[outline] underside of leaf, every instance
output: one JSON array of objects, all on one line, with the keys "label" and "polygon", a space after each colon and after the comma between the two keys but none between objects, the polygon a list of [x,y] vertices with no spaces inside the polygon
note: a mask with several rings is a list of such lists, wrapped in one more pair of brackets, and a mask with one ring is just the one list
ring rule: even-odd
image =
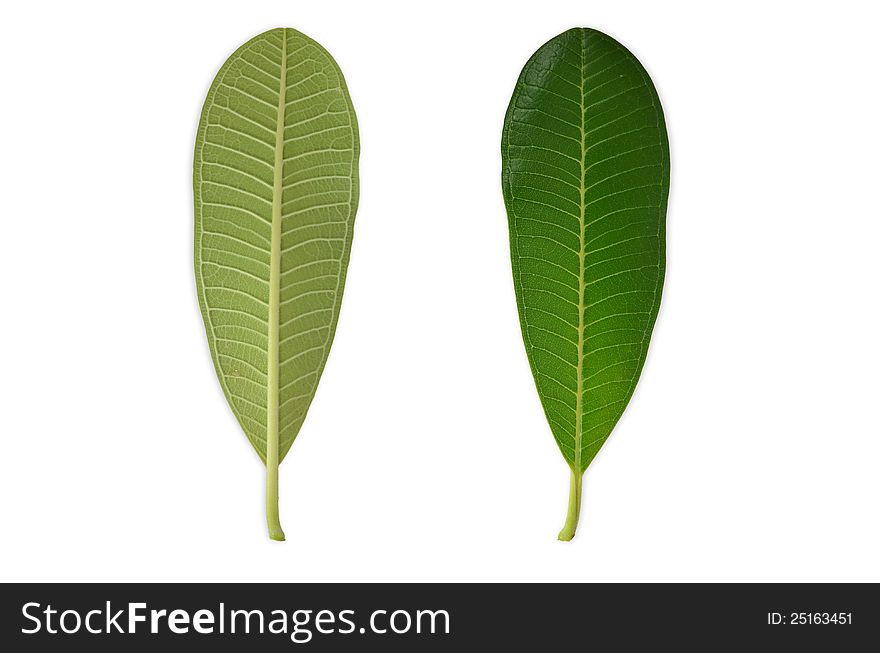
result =
[{"label": "underside of leaf", "polygon": [[541,47],[523,68],[507,112],[502,139],[502,184],[509,222],[514,282],[524,342],[541,401],[556,442],[573,473],[569,517],[559,539],[573,538],[580,506],[580,478],[619,420],[637,384],[659,308],[665,265],[665,217],[669,183],[668,141],[659,98],[645,70],[629,51],[610,37],[594,30],[577,28],[564,32]]},{"label": "underside of leaf", "polygon": [[208,92],[197,136],[194,163],[195,229],[195,270],[200,305],[217,374],[234,415],[267,468],[267,507],[272,538],[283,539],[277,514],[277,469],[298,434],[316,390],[334,335],[345,281],[358,198],[358,133],[355,115],[342,74],[332,57],[317,43],[293,29],[274,29],[249,40],[225,62]]}]

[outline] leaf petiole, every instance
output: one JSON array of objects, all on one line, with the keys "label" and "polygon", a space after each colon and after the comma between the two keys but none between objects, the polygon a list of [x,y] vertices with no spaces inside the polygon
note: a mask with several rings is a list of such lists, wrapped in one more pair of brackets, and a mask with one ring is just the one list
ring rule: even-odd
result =
[{"label": "leaf petiole", "polygon": [[280,524],[279,509],[278,476],[278,462],[277,453],[274,457],[270,455],[267,459],[266,507],[267,522],[269,531],[269,535],[272,540],[281,541],[285,541],[285,535]]},{"label": "leaf petiole", "polygon": [[561,531],[559,532],[558,539],[562,541],[568,541],[572,540],[576,532],[579,518],[581,500],[582,482],[583,472],[578,472],[572,469],[570,480],[570,490],[568,506],[568,511],[565,523]]}]

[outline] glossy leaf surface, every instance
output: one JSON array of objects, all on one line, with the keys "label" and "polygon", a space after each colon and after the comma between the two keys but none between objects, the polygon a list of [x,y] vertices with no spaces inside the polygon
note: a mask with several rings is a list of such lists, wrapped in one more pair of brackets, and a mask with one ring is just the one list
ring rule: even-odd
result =
[{"label": "glossy leaf surface", "polygon": [[579,512],[581,476],[620,419],[639,378],[658,311],[665,270],[665,219],[669,182],[669,154],[666,130],[658,95],[644,68],[627,49],[610,37],[595,30],[578,28],[564,32],[541,47],[529,60],[519,78],[507,112],[502,139],[503,191],[508,214],[514,283],[524,341],[540,399],[555,439],[572,472],[569,517],[559,539],[573,538]]}]

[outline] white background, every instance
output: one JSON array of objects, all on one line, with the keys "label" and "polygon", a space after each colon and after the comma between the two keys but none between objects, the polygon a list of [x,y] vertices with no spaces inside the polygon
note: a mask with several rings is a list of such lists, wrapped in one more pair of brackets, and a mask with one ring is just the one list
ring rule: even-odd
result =
[{"label": "white background", "polygon": [[[212,2],[5,3],[0,11],[0,179],[2,319],[0,323],[0,579],[124,581],[515,581],[880,581],[880,429],[877,416],[880,108],[878,10],[861,2],[442,2]],[[507,104],[523,63],[543,42],[573,25],[600,28],[630,47],[652,74],[667,115],[673,164],[668,223],[668,267],[662,307],[640,384],[624,417],[586,474],[580,532],[569,545],[555,540],[567,508],[568,472],[543,416],[522,346],[510,272],[506,218],[500,187],[500,133]],[[192,155],[197,120],[209,84],[226,57],[250,36],[275,26],[294,26],[327,46],[345,73],[362,130],[361,197],[348,280],[336,340],[309,417],[281,471],[281,511],[288,542],[270,542],[264,529],[264,470],[228,409],[213,370],[196,300],[192,267]]]}]

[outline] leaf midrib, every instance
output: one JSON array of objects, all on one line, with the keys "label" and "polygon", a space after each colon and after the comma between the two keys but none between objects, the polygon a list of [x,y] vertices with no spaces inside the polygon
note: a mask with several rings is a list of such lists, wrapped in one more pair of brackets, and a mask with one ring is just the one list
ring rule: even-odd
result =
[{"label": "leaf midrib", "polygon": [[278,466],[280,449],[279,434],[280,369],[279,360],[280,334],[280,298],[283,172],[287,53],[287,30],[282,30],[281,64],[279,78],[279,89],[276,125],[274,160],[270,264],[267,363],[267,444],[266,458],[267,467],[270,471]]},{"label": "leaf midrib", "polygon": [[576,374],[575,438],[574,467],[575,474],[581,473],[581,446],[583,426],[584,341],[585,323],[585,258],[586,238],[585,234],[586,222],[585,216],[586,208],[585,194],[586,190],[586,124],[586,106],[584,92],[584,84],[586,76],[586,33],[581,29],[580,98],[581,119],[580,128],[581,137],[580,142],[580,191],[579,198],[580,210],[579,214],[580,228],[578,314],[578,344]]}]

